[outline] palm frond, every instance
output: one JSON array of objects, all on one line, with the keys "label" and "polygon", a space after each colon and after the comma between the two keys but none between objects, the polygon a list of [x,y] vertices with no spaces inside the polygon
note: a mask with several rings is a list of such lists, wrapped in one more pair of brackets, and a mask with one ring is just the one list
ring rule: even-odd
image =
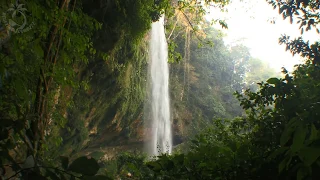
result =
[{"label": "palm frond", "polygon": [[19,4],[17,7],[17,9],[21,9],[24,4]]},{"label": "palm frond", "polygon": [[7,11],[11,12],[9,11],[15,11],[15,8],[13,7],[9,8]]},{"label": "palm frond", "polygon": [[14,12],[13,10],[12,18],[15,18],[17,13],[16,9]]},{"label": "palm frond", "polygon": [[23,12],[23,11],[27,11],[27,9],[25,8],[20,8],[22,9],[18,9],[18,11]]}]

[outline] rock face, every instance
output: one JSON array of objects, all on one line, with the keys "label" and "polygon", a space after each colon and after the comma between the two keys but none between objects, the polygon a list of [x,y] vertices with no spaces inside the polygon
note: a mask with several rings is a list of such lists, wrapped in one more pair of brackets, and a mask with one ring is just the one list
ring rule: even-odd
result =
[{"label": "rock face", "polygon": [[[64,150],[72,148],[75,152],[89,148],[95,148],[126,145],[129,143],[141,143],[143,140],[143,113],[146,89],[147,63],[146,53],[147,45],[144,41],[137,47],[132,47],[133,45],[129,42],[125,42],[123,47],[119,48],[108,61],[101,60],[97,60],[91,63],[83,70],[79,76],[80,80],[89,80],[89,88],[86,90],[81,90],[74,91],[73,102],[74,106],[69,106],[65,111],[67,115],[68,121],[64,130],[62,130],[62,134],[64,141],[64,146],[60,149]],[[60,98],[65,98],[68,93]]]},{"label": "rock face", "polygon": [[[130,147],[130,145],[136,147],[138,143],[143,149],[143,142],[149,141],[153,130],[150,126],[144,126],[149,117],[142,113],[146,111],[145,102],[149,101],[147,92],[148,66],[148,53],[150,36],[148,33],[139,44],[135,44],[129,39],[124,38],[114,43],[111,50],[109,49],[109,55],[106,60],[100,59],[96,59],[92,61],[83,69],[79,69],[78,79],[89,82],[87,90],[77,90],[71,89],[73,97],[70,94],[69,90],[63,92],[60,98],[73,99],[73,105],[62,110],[68,119],[66,127],[62,132],[64,143],[61,151],[65,150],[70,154],[88,149],[104,147],[108,148],[114,146],[118,147],[123,146]],[[180,103],[180,97],[170,91],[170,97],[174,99],[170,104],[172,111],[171,126],[173,138],[173,144],[176,145],[182,142],[188,133],[186,128],[193,119],[192,115],[187,108],[182,108],[176,105]],[[170,85],[176,83],[170,80]],[[185,106],[185,102],[181,102],[182,106]]]}]

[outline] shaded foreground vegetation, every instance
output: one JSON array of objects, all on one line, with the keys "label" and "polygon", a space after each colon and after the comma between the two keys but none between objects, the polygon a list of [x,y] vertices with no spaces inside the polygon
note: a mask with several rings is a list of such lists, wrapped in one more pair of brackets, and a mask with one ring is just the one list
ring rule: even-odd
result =
[{"label": "shaded foreground vegetation", "polygon": [[[298,54],[307,59],[305,64],[297,65],[296,70],[290,74],[283,68],[283,78],[272,77],[254,86],[262,77],[253,76],[258,68],[253,68],[259,61],[249,56],[247,48],[239,45],[227,50],[216,30],[209,28],[208,22],[201,31],[191,24],[203,22],[204,9],[193,1],[153,1],[149,0],[101,1],[94,3],[90,0],[74,1],[48,1],[41,2],[33,1],[24,2],[28,12],[20,6],[15,7],[17,15],[22,12],[38,27],[20,34],[16,33],[1,23],[0,76],[0,116],[1,120],[0,152],[1,176],[7,179],[21,178],[28,179],[178,179],[320,179],[320,124],[319,120],[320,104],[319,43],[311,45],[300,38],[293,40],[284,35],[280,40],[292,54]],[[102,148],[129,142],[140,137],[142,110],[145,97],[147,56],[147,38],[145,34],[149,30],[151,22],[156,20],[164,9],[168,18],[167,30],[170,52],[170,61],[182,62],[172,65],[171,93],[174,98],[172,104],[176,112],[173,123],[182,137],[195,136],[184,143],[177,146],[173,155],[162,155],[153,160],[138,152],[118,154],[114,159],[106,159]],[[301,32],[316,27],[320,20],[315,13],[319,8],[319,1],[276,1],[270,0],[270,4],[279,10],[280,14],[292,21],[299,19]],[[1,1],[1,12],[9,12],[11,1]],[[213,41],[213,47],[205,46],[196,47],[199,40],[203,45],[207,41]],[[236,90],[235,96],[240,102],[241,108],[230,94]],[[214,1],[217,5],[224,6],[229,1]],[[19,23],[23,22],[23,16],[17,16],[15,20]],[[218,21],[224,27],[228,26],[222,21]],[[84,153],[91,148],[96,151]],[[252,67],[244,68],[247,63]],[[180,123],[184,128],[177,128]]]},{"label": "shaded foreground vegetation", "polygon": [[[264,83],[260,83],[260,88],[258,92],[252,92],[248,90],[243,94],[237,93],[237,96],[246,112],[246,117],[231,120],[223,119],[214,119],[211,126],[197,135],[194,139],[178,148],[173,155],[162,155],[155,159],[144,163],[139,156],[127,155],[127,162],[123,167],[123,171],[132,173],[133,176],[139,179],[253,179],[319,179],[319,161],[320,153],[319,148],[320,142],[319,125],[319,89],[317,84],[319,84],[319,70],[317,66],[313,65],[311,61],[307,61],[306,64],[299,65],[291,76],[284,70],[285,78],[270,78]],[[122,155],[118,159],[123,160]]]}]

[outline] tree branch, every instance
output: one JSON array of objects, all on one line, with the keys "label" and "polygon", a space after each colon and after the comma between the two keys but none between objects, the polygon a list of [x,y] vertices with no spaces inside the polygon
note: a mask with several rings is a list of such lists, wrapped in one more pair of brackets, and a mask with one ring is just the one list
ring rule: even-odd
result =
[{"label": "tree branch", "polygon": [[171,36],[173,33],[175,29],[178,22],[178,17],[171,32],[168,38],[167,37],[167,41],[169,41]]},{"label": "tree branch", "polygon": [[[197,31],[195,30],[193,25],[188,17],[183,11],[179,10],[181,13],[182,11],[182,15],[183,14],[185,18],[188,22],[194,33],[195,32]],[[199,41],[204,42],[199,36],[195,33],[195,35]]]}]

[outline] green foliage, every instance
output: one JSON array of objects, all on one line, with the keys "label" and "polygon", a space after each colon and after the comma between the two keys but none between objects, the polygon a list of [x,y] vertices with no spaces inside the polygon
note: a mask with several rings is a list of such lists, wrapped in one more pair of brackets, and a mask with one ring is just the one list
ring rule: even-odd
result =
[{"label": "green foliage", "polygon": [[[148,167],[153,171],[155,178],[162,179],[299,179],[319,179],[320,158],[319,114],[320,106],[318,106],[319,98],[319,68],[316,59],[317,56],[316,45],[309,46],[300,39],[300,45],[296,42],[291,43],[288,40],[287,47],[293,54],[301,54],[309,59],[305,64],[297,65],[295,70],[291,75],[284,69],[284,78],[273,77],[268,79],[264,82],[258,83],[259,89],[256,91],[247,90],[243,92],[237,92],[236,95],[246,113],[246,116],[231,121],[225,120],[214,120],[211,127],[196,136],[189,144],[190,150],[183,154],[179,153],[170,156],[165,154],[147,163]],[[236,47],[235,57],[242,53],[246,55],[245,50],[241,47]],[[245,72],[245,70],[240,69],[240,72]],[[240,76],[238,80],[244,78]]]},{"label": "green foliage", "polygon": [[[297,19],[297,24],[300,24],[299,29],[301,29],[301,34],[303,34],[305,29],[307,32],[313,28],[311,27],[315,28],[318,33],[320,32],[317,26],[320,23],[320,19],[317,13],[319,10],[319,5],[317,1],[311,0],[305,0],[301,1],[297,0],[291,1],[285,1],[283,0],[279,1],[271,0],[267,0],[268,3],[273,6],[274,9],[278,9],[280,14],[282,15],[284,19],[289,18],[291,23]],[[295,38],[294,40],[290,40],[290,36],[283,35],[279,39],[279,44],[286,44],[286,50],[289,50],[293,55],[297,54],[307,58],[315,64],[320,64],[319,43],[317,42],[309,46],[309,42],[304,42],[302,37]]]},{"label": "green foliage", "polygon": [[285,78],[270,78],[264,83],[260,83],[260,88],[258,92],[253,92],[248,90],[243,94],[237,92],[237,96],[246,112],[246,117],[235,119],[231,121],[225,120],[214,120],[212,126],[196,136],[189,144],[190,150],[184,154],[176,154],[171,156],[165,155],[159,156],[157,160],[154,160],[147,163],[149,168],[152,169],[156,177],[170,179],[318,179],[320,175],[318,171],[320,158],[319,147],[320,138],[319,134],[320,130],[318,113],[320,109],[318,105],[319,97],[315,94],[319,94],[319,69],[309,61],[305,64],[299,65],[291,76],[284,70]]},{"label": "green foliage", "polygon": [[94,45],[104,55],[108,56],[111,54],[104,54],[117,48],[117,46],[121,46],[124,39],[129,39],[131,43],[139,44],[151,26],[152,21],[156,21],[158,19],[165,9],[169,8],[169,1],[167,0],[158,1],[156,2],[152,0],[117,0],[114,1],[102,0],[101,3],[94,3],[90,0],[83,0],[84,11],[97,19],[98,21],[103,23],[102,29],[95,34],[94,41]]},{"label": "green foliage", "polygon": [[181,154],[170,156],[165,155],[159,156],[157,160],[148,163],[149,167],[154,171],[156,176],[165,177],[171,177],[168,179],[239,179],[254,178],[254,174],[245,171],[246,168],[252,168],[253,166],[250,156],[255,155],[251,151],[250,143],[246,137],[245,129],[239,129],[239,125],[243,122],[239,119],[232,122],[224,120],[215,120],[213,126],[198,135],[191,141],[190,146],[191,148],[189,152],[185,154]]},{"label": "green foliage", "polygon": [[319,20],[320,20],[316,12],[319,9],[318,2],[313,0],[303,0],[285,1],[281,0],[279,1],[271,0],[267,0],[268,3],[273,6],[274,9],[278,9],[279,10],[279,14],[283,16],[283,19],[289,18],[291,23],[293,23],[294,19],[294,18],[298,19],[297,23],[299,24],[300,23],[301,34],[303,33],[305,28],[306,31],[311,30],[311,27],[315,27],[319,33],[319,31],[317,28],[317,24],[319,24]]},{"label": "green foliage", "polygon": [[260,60],[252,58],[247,47],[240,44],[228,48],[223,42],[221,32],[212,28],[203,29],[206,34],[204,41],[212,41],[214,45],[213,47],[206,45],[199,48],[197,45],[198,41],[197,37],[191,35],[190,42],[183,35],[179,35],[169,43],[169,52],[173,47],[177,53],[185,55],[180,62],[171,64],[170,69],[171,72],[170,83],[171,98],[173,106],[174,124],[185,137],[198,132],[198,130],[209,125],[212,118],[233,118],[237,116],[241,116],[244,112],[236,99],[232,94],[236,91],[243,91],[247,88],[251,88],[254,91],[258,89],[257,83],[263,80],[269,76],[276,73]]},{"label": "green foliage", "polygon": [[[115,53],[113,58],[107,63],[100,59],[90,63],[83,74],[83,78],[90,78],[90,89],[87,91],[83,90],[79,90],[74,97],[74,102],[77,106],[70,107],[68,113],[68,122],[65,129],[62,133],[65,138],[63,145],[60,150],[71,154],[70,146],[75,153],[79,151],[87,145],[92,146],[104,147],[110,143],[118,143],[112,138],[121,138],[126,141],[136,136],[136,132],[131,127],[134,122],[141,117],[141,111],[145,99],[147,68],[147,63],[146,42],[139,45],[132,45],[127,39],[124,46]],[[115,127],[114,117],[119,122],[121,130],[118,134],[116,133],[109,136],[105,136],[106,130],[117,132],[119,127]],[[104,139],[102,143],[97,143],[100,139]],[[91,129],[96,129],[93,133]]]},{"label": "green foliage", "polygon": [[118,155],[117,160],[117,164],[118,172],[120,172],[120,174],[127,175],[126,173],[131,173],[133,177],[140,179],[146,178],[146,180],[149,176],[150,178],[151,172],[147,167],[144,162],[145,162],[145,157],[144,155],[125,153],[121,153],[123,154]]},{"label": "green foliage", "polygon": [[[24,3],[27,10],[24,14],[29,22],[37,23],[37,28],[31,29],[22,33],[12,33],[7,41],[3,44],[0,53],[1,60],[0,64],[1,68],[0,76],[1,80],[1,85],[0,90],[2,94],[0,104],[0,114],[1,119],[8,119],[6,125],[1,128],[1,132],[5,132],[8,136],[0,141],[2,145],[1,149],[11,151],[15,148],[21,148],[21,152],[20,159],[11,159],[7,157],[3,157],[4,162],[12,162],[24,160],[25,153],[37,156],[41,148],[49,148],[44,142],[49,136],[50,132],[59,133],[57,129],[64,127],[65,119],[58,116],[59,113],[55,112],[57,101],[60,95],[59,90],[64,87],[69,86],[77,87],[78,82],[72,80],[75,76],[74,67],[87,63],[88,58],[86,56],[89,50],[92,46],[90,39],[94,31],[100,27],[100,24],[92,18],[84,14],[75,1],[72,9],[62,7],[54,1],[48,1],[41,3],[36,3],[35,1],[19,2]],[[58,147],[63,139],[54,137],[53,143],[50,139],[50,146]],[[8,4],[1,6],[1,9],[7,9],[10,2],[8,0]],[[3,145],[7,143],[13,146]],[[11,131],[6,132],[9,128]],[[51,127],[48,126],[52,123]]]},{"label": "green foliage", "polygon": [[315,153],[319,148],[318,144],[319,136],[315,135],[319,128],[317,117],[318,106],[316,105],[319,100],[315,94],[319,93],[317,87],[318,81],[317,77],[319,73],[316,66],[307,61],[306,64],[297,66],[297,69],[291,77],[284,69],[285,74],[285,78],[270,78],[266,83],[262,83],[260,91],[256,93],[246,91],[245,96],[238,94],[240,100],[243,107],[249,110],[248,117],[253,120],[257,119],[265,124],[264,126],[255,123],[256,134],[264,134],[266,137],[266,132],[271,130],[273,138],[263,142],[262,146],[276,152],[280,159],[279,169],[280,173],[292,173],[298,176],[302,176],[300,173],[304,172],[303,176],[317,176],[317,172],[305,171],[305,169],[309,169],[318,168],[317,161],[319,154]]},{"label": "green foliage", "polygon": [[245,75],[245,83],[246,88],[250,89],[251,91],[255,92],[257,91],[259,87],[258,83],[264,81],[270,77],[281,77],[281,74],[276,72],[268,66],[269,65],[265,63],[258,59],[252,58],[250,58],[247,64],[247,67],[248,71]]},{"label": "green foliage", "polygon": [[10,179],[16,178],[31,179],[88,179],[92,180],[99,179],[110,179],[106,176],[102,175],[96,175],[100,167],[95,159],[83,156],[76,159],[69,164],[69,159],[66,157],[61,157],[60,160],[61,166],[52,166],[36,164],[32,156],[29,156],[21,167],[21,169],[14,174],[7,178]]},{"label": "green foliage", "polygon": [[[170,1],[136,0],[114,1],[104,0],[94,3],[90,0],[74,1],[56,1],[50,0],[39,3],[35,1],[21,1],[25,6],[28,22],[34,22],[38,27],[22,33],[10,33],[1,23],[0,34],[0,169],[10,167],[15,174],[4,178],[49,179],[110,179],[114,178],[163,179],[319,179],[320,151],[319,120],[319,43],[310,44],[299,38],[292,41],[285,34],[280,40],[292,54],[299,54],[309,59],[305,64],[299,65],[292,75],[284,70],[285,78],[270,78],[265,82],[259,83],[261,89],[243,90],[254,83],[266,79],[265,75],[259,77],[254,74],[267,74],[268,70],[255,71],[263,66],[251,58],[246,47],[238,45],[228,50],[215,29],[205,28],[205,41],[214,39],[214,48],[206,46],[198,47],[198,38],[187,33],[183,37],[179,33],[180,29],[170,25],[169,61],[181,62],[172,65],[171,94],[174,110],[181,112],[174,120],[175,125],[185,123],[195,129],[202,127],[209,127],[194,137],[187,145],[190,149],[184,154],[162,155],[146,163],[145,156],[123,153],[107,166],[111,169],[104,175],[101,168],[103,152],[90,153],[100,161],[82,155],[76,159],[58,155],[65,154],[74,154],[79,151],[127,141],[136,135],[134,128],[139,122],[145,97],[147,57],[147,43],[142,41],[152,22],[157,20],[165,10],[167,17],[175,16]],[[268,1],[273,5],[278,6],[280,14],[293,20],[294,14],[300,17],[299,23],[302,32],[317,26],[319,19],[316,13],[318,8],[316,1]],[[204,6],[196,1],[177,1],[178,10],[184,14],[186,24],[190,25],[194,33],[199,32],[193,25],[203,21],[205,10]],[[236,94],[246,113],[245,117],[232,120],[218,119],[216,117],[228,118],[243,114],[230,94],[236,90],[240,91]],[[9,8],[7,3],[1,2],[0,10],[15,13],[12,17],[16,17],[17,12]],[[205,1],[205,4],[215,3],[223,7],[229,1]],[[222,27],[227,28],[225,21],[216,20]],[[17,17],[17,22],[21,22],[23,17]]]},{"label": "green foliage", "polygon": [[177,63],[181,61],[182,59],[182,58],[181,54],[176,51],[177,45],[175,42],[169,42],[168,45],[168,62],[171,63],[177,62]]},{"label": "green foliage", "polygon": [[[18,1],[25,4],[27,20],[37,25],[32,29],[23,33],[16,33],[6,34],[9,30],[1,24],[0,55],[0,116],[2,122],[0,126],[1,140],[1,164],[11,163],[15,164],[25,159],[30,154],[43,164],[54,161],[61,153],[66,154],[72,153],[71,146],[75,153],[88,143],[91,128],[110,122],[110,119],[103,116],[121,106],[120,117],[128,120],[122,123],[123,126],[130,125],[140,114],[139,110],[144,98],[146,54],[140,44],[141,40],[150,27],[151,21],[155,19],[151,13],[161,12],[168,7],[168,1],[162,1],[156,5],[151,0],[133,1],[104,1],[108,4],[100,4],[84,0],[82,1],[47,1],[40,3],[33,1]],[[1,2],[1,13],[9,8],[10,1]],[[106,81],[102,87],[96,88],[102,81]],[[89,92],[94,92],[93,98],[89,98]],[[135,135],[129,130],[128,137]],[[108,39],[108,43],[104,43],[103,39]],[[18,165],[13,171],[19,171]],[[3,41],[2,33],[4,33],[5,41]],[[114,96],[112,92],[120,92]],[[97,107],[95,115],[91,115]],[[48,171],[49,175],[56,172]],[[93,71],[97,76],[92,77]],[[111,93],[104,93],[107,89]],[[101,102],[97,101],[101,97]]]},{"label": "green foliage", "polygon": [[136,153],[125,152],[121,153],[120,153],[115,157],[111,160],[103,162],[103,167],[106,171],[107,174],[114,179],[120,178],[123,179],[153,179],[153,172],[147,166],[146,162],[147,160],[145,155],[140,152]]}]

